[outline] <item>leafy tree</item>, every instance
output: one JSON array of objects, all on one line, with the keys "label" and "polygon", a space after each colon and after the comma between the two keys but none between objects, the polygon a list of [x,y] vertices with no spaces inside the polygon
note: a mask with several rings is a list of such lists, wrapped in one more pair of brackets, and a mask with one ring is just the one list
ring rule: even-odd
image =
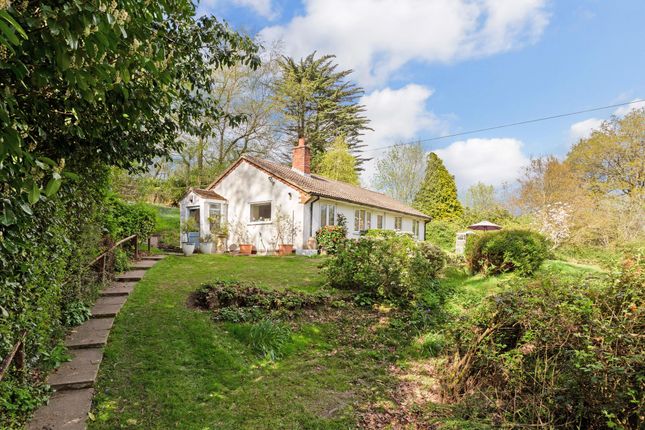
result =
[{"label": "leafy tree", "polygon": [[571,150],[567,156],[566,160],[580,180],[585,182],[587,188],[593,192],[602,193],[618,193],[637,198],[642,198],[645,188],[645,107],[631,112],[622,118],[614,117],[609,121],[604,122],[599,130],[594,131],[589,138],[580,140]]},{"label": "leafy tree", "polygon": [[233,124],[241,119],[222,111],[216,102],[203,96],[213,87],[213,69],[242,63],[255,68],[259,63],[256,44],[211,17],[195,18],[195,5],[189,0],[138,2],[60,0],[56,3],[35,0],[0,6],[0,122],[0,326],[0,356],[4,357],[22,331],[26,330],[27,376],[3,382],[0,392],[0,428],[17,428],[22,414],[28,414],[41,397],[33,397],[28,384],[37,381],[45,355],[62,332],[61,323],[79,319],[69,315],[97,293],[85,267],[100,250],[100,237],[105,215],[103,209],[110,165],[140,172],[151,162],[165,158],[182,146],[176,135],[190,130],[195,118],[207,113],[212,116],[227,116]]},{"label": "leafy tree", "polygon": [[373,187],[398,200],[409,204],[412,203],[416,195],[419,190],[424,177],[424,171],[425,167],[424,158],[425,153],[420,143],[410,145],[400,145],[390,148],[383,157],[378,159],[376,166],[376,171],[373,181]]},{"label": "leafy tree", "polygon": [[413,206],[419,210],[437,220],[455,220],[461,217],[463,213],[463,209],[457,197],[457,190],[454,178],[445,167],[442,160],[432,151],[427,157],[426,174],[420,189],[414,199]]},{"label": "leafy tree", "polygon": [[[338,66],[334,63],[335,55],[326,55],[316,58],[317,54],[313,53],[298,61],[284,56],[279,62],[281,70],[281,79],[276,83],[275,96],[284,117],[285,126],[284,131],[289,141],[295,144],[299,137],[305,137],[312,150],[312,169],[316,171],[321,154],[327,150],[338,136],[343,136],[351,152],[356,155],[360,154],[361,135],[368,127],[369,119],[364,115],[365,107],[357,103],[364,90],[347,79],[352,70],[337,71]],[[365,160],[357,157],[357,167]]]},{"label": "leafy tree", "polygon": [[477,211],[482,211],[493,208],[498,205],[497,199],[496,199],[494,186],[485,184],[481,182],[479,182],[469,187],[466,193],[466,206]]},{"label": "leafy tree", "polygon": [[318,172],[321,176],[355,185],[359,185],[360,183],[356,169],[356,160],[354,156],[350,154],[348,147],[343,137],[339,136],[335,140],[332,146],[328,151],[321,155],[318,168]]}]

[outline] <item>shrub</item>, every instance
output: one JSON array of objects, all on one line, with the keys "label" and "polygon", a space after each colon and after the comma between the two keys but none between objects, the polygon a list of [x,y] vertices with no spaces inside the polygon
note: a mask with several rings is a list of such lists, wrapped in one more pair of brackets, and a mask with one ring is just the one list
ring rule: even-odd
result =
[{"label": "shrub", "polygon": [[329,301],[329,296],[322,293],[315,294],[301,293],[289,290],[278,291],[266,290],[260,288],[251,283],[245,283],[234,280],[217,280],[211,283],[202,284],[193,297],[196,306],[213,311],[213,318],[217,321],[242,322],[255,321],[269,314],[277,314],[288,316],[292,313],[300,310],[312,308],[325,304]]},{"label": "shrub", "polygon": [[456,353],[443,384],[447,394],[484,406],[480,416],[499,416],[498,427],[522,427],[539,423],[543,428],[584,429],[604,429],[608,428],[639,429],[645,425],[642,412],[645,359],[645,339],[642,335],[642,323],[645,318],[645,261],[640,258],[628,262],[620,271],[612,275],[565,282],[559,279],[517,280],[508,290],[489,299],[466,322],[462,321],[454,331]]},{"label": "shrub", "polygon": [[325,263],[325,271],[329,284],[336,288],[352,290],[359,292],[364,302],[365,295],[394,302],[404,303],[412,301],[421,290],[433,289],[437,272],[444,265],[445,257],[442,252],[435,247],[417,244],[411,237],[386,231],[369,231],[366,236],[356,241],[348,241],[342,245],[334,256]]},{"label": "shrub", "polygon": [[130,266],[129,256],[125,250],[118,248],[114,250],[114,271],[118,273],[124,272],[128,270]]},{"label": "shrub", "polygon": [[109,234],[116,241],[135,234],[139,235],[141,239],[146,239],[154,231],[157,220],[157,212],[153,206],[147,204],[141,203],[132,204],[124,202],[115,196],[110,196],[107,200],[107,210],[105,216],[105,224]]},{"label": "shrub", "polygon": [[321,228],[316,232],[316,241],[320,249],[325,250],[327,253],[332,254],[336,253],[338,248],[346,239],[347,232],[346,228],[337,225],[335,226],[328,225]]},{"label": "shrub", "polygon": [[504,230],[475,235],[469,239],[466,245],[465,256],[467,265],[472,273],[498,274],[506,272],[515,271],[523,275],[529,275],[535,272],[549,255],[546,239],[538,233],[525,230]]},{"label": "shrub", "polygon": [[454,252],[456,240],[456,233],[460,230],[459,225],[453,222],[436,220],[426,223],[425,237],[426,241],[438,246],[445,251]]}]

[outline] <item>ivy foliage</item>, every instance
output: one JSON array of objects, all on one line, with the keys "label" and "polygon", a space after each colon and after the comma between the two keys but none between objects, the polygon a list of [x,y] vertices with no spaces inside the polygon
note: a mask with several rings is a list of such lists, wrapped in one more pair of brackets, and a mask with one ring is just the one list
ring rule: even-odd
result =
[{"label": "ivy foliage", "polygon": [[3,2],[0,6],[0,274],[0,357],[4,357],[23,331],[27,332],[26,371],[10,373],[0,384],[0,428],[16,428],[39,403],[43,370],[64,330],[60,321],[78,321],[84,304],[92,299],[96,287],[85,267],[100,252],[102,229],[106,224],[104,211],[110,165],[136,171],[179,148],[177,134],[190,129],[195,117],[207,115],[226,119],[236,125],[244,116],[227,116],[208,95],[214,84],[212,70],[239,63],[255,68],[259,63],[256,45],[213,17],[195,18],[195,5],[189,0],[134,1],[62,0],[56,1]]}]

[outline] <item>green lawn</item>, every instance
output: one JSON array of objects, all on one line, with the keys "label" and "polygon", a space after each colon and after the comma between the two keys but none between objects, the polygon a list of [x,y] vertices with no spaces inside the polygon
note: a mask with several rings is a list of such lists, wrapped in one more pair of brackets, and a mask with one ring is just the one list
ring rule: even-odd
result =
[{"label": "green lawn", "polygon": [[161,234],[161,242],[168,245],[178,246],[179,242],[180,217],[179,208],[173,207],[159,206],[155,206],[158,214],[157,219],[157,224],[154,232]]},{"label": "green lawn", "polygon": [[201,283],[217,278],[248,280],[267,288],[282,289],[287,287],[306,292],[322,288],[322,279],[318,269],[321,259],[296,257],[241,257],[206,255],[187,257],[169,257],[153,267],[139,283],[115,322],[100,370],[94,402],[94,420],[90,425],[91,429],[133,428],[232,429],[331,429],[354,428],[357,418],[366,405],[376,403],[394,383],[387,369],[396,359],[399,342],[407,340],[395,328],[383,323],[378,311],[350,308],[333,308],[291,321],[294,333],[288,355],[274,363],[259,358],[244,341],[244,324],[214,323],[207,312],[187,308],[188,295]]},{"label": "green lawn", "polygon": [[[325,288],[320,270],[321,258],[289,257],[243,257],[212,255],[195,255],[191,257],[168,257],[151,269],[139,283],[118,317],[109,339],[98,380],[90,429],[140,428],[151,429],[316,429],[371,428],[380,422],[406,423],[410,419],[425,423],[440,421],[448,423],[451,417],[434,413],[433,392],[437,392],[434,367],[441,365],[441,356],[433,359],[445,339],[440,326],[433,330],[420,332],[410,323],[410,314],[384,307],[362,308],[340,301],[323,309],[303,312],[287,322],[293,333],[284,357],[273,363],[260,357],[252,350],[248,337],[251,324],[216,323],[208,312],[188,306],[190,294],[202,283],[218,279],[251,281],[264,288],[279,290],[288,288],[308,294]],[[509,274],[497,277],[470,276],[462,269],[449,267],[440,281],[454,287],[456,293],[449,299],[448,308],[453,314],[466,313],[489,295],[499,292],[514,275]],[[578,277],[594,272],[597,268],[549,260],[540,271],[544,274]]]}]

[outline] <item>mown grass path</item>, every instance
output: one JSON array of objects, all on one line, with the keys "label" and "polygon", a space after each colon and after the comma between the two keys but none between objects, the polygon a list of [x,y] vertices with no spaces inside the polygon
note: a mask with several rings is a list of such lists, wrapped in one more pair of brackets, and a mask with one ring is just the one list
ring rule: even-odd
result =
[{"label": "mown grass path", "polygon": [[[94,421],[89,424],[90,429],[134,428],[231,429],[258,429],[355,428],[354,407],[358,392],[374,385],[372,379],[385,377],[372,361],[364,359],[360,350],[336,354],[334,342],[336,326],[324,323],[303,325],[294,337],[294,353],[275,363],[262,362],[234,333],[236,324],[213,323],[208,313],[187,308],[188,297],[201,283],[218,278],[231,278],[253,281],[264,287],[280,289],[287,287],[303,291],[311,291],[321,288],[322,281],[318,267],[322,260],[293,257],[238,257],[207,255],[189,257],[169,257],[149,271],[119,315],[105,351],[94,401]],[[371,381],[365,387],[355,385],[364,378]]]}]

